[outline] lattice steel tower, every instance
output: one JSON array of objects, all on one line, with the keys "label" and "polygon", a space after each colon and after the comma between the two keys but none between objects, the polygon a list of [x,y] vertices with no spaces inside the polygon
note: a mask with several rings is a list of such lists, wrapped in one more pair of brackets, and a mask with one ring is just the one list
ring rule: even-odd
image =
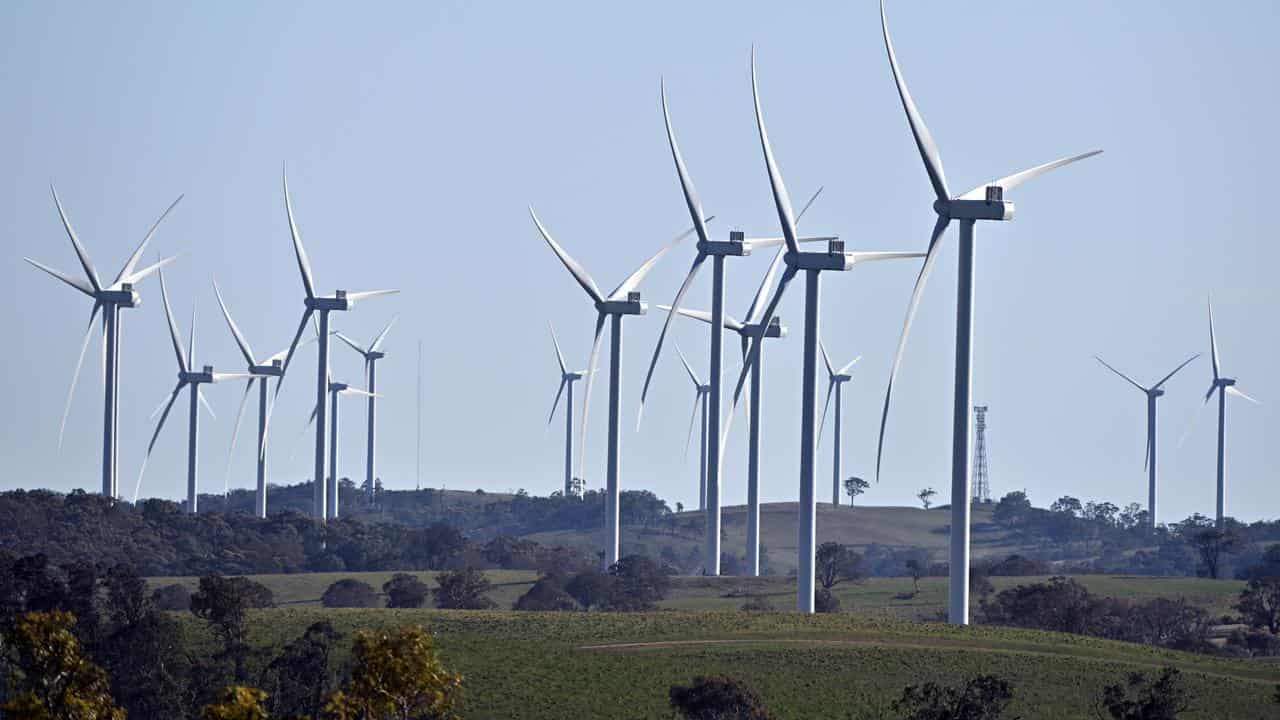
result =
[{"label": "lattice steel tower", "polygon": [[974,406],[976,438],[973,460],[973,502],[987,504],[991,502],[988,469],[988,457],[986,441],[986,418],[987,406]]}]

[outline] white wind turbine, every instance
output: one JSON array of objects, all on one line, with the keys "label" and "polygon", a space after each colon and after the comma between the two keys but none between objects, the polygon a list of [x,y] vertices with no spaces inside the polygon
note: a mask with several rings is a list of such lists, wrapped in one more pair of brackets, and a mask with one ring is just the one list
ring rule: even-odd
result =
[{"label": "white wind turbine", "polygon": [[842,450],[842,385],[852,380],[849,370],[860,360],[861,356],[856,357],[837,371],[833,366],[824,345],[820,341],[819,345],[828,376],[828,389],[818,433],[820,440],[833,393],[835,397],[835,411],[833,433],[833,454],[832,469],[833,473],[832,504],[837,507],[840,503]]},{"label": "white wind turbine", "polygon": [[[355,396],[373,398],[382,396],[339,382],[334,382],[330,377],[327,383],[329,424],[328,443],[328,457],[329,475],[325,478],[326,492],[328,498],[326,519],[337,519],[339,515],[339,485],[340,473],[338,469],[339,450],[339,399],[343,396]],[[323,407],[324,400],[313,409],[303,433],[315,422]]]},{"label": "white wind turbine", "polygon": [[[620,382],[622,343],[622,320],[624,316],[645,314],[647,307],[636,288],[661,257],[693,231],[685,231],[647,260],[608,295],[604,295],[584,268],[564,251],[542,224],[531,206],[530,214],[540,234],[592,301],[597,313],[592,349],[587,368],[596,367],[605,320],[611,319],[611,349],[609,379],[609,406],[606,481],[605,566],[615,564],[619,557],[620,531],[619,520]],[[591,390],[596,372],[587,375],[584,391],[582,416],[579,434],[579,479],[584,482],[585,438]]]},{"label": "white wind turbine", "polygon": [[968,590],[970,507],[969,456],[971,436],[970,413],[974,237],[975,221],[1007,221],[1013,218],[1014,204],[1004,199],[1004,192],[1049,171],[1100,153],[1098,150],[1063,158],[992,181],[958,196],[951,196],[937,148],[914,103],[900,71],[889,35],[883,0],[881,4],[882,30],[892,74],[918,150],[922,158],[936,197],[932,207],[938,216],[929,244],[927,256],[915,283],[887,386],[878,443],[876,477],[880,474],[885,428],[895,378],[900,366],[907,337],[928,275],[937,257],[941,238],[952,220],[958,220],[960,225],[955,362],[955,390],[953,416],[949,606],[949,623],[968,624]]},{"label": "white wind turbine", "polygon": [[567,497],[578,492],[572,473],[573,431],[573,383],[583,378],[589,371],[569,371],[559,345],[553,326],[548,322],[560,370],[561,378],[555,399],[548,417],[548,427],[554,418],[561,396],[565,395],[565,434],[563,495]]},{"label": "white wind turbine", "polygon": [[[271,405],[267,390],[267,384],[270,377],[282,377],[284,373],[283,361],[289,352],[287,348],[258,361],[243,333],[234,321],[215,281],[213,285],[219,306],[240,351],[247,364],[248,377],[233,427],[228,456],[228,477],[230,472],[230,461],[234,451],[244,410],[255,383],[258,387],[258,421],[256,478],[255,515],[260,518],[267,518],[267,490],[265,469],[267,434]],[[228,478],[224,478],[224,495],[228,490]],[[308,338],[303,344],[314,342],[316,338]]]},{"label": "white wind turbine", "polygon": [[118,415],[121,309],[137,307],[142,301],[133,286],[175,259],[170,256],[140,270],[137,266],[159,225],[183,197],[179,196],[158,218],[112,282],[108,285],[103,284],[62,208],[55,188],[50,187],[63,226],[73,246],[85,275],[85,279],[76,278],[27,257],[25,261],[90,297],[94,302],[73,375],[59,428],[58,445],[60,449],[77,382],[97,314],[101,309],[103,318],[103,355],[104,401],[102,457],[102,495],[115,499],[120,496],[117,474],[118,460],[118,441],[117,437]]},{"label": "white wind turbine", "polygon": [[[819,335],[820,273],[826,271],[847,271],[859,264],[872,261],[923,257],[924,253],[891,251],[845,252],[843,242],[831,239],[827,252],[802,252],[799,246],[790,198],[774,159],[760,106],[753,51],[751,69],[756,120],[774,201],[786,243],[785,261],[787,266],[776,290],[761,318],[763,324],[768,325],[791,280],[803,269],[806,275],[805,314],[803,340],[803,370],[801,400],[797,558],[797,610],[809,613],[814,611],[815,559],[816,550],[816,496],[815,492],[816,448],[816,367]],[[754,341],[735,389],[734,400],[735,406],[750,369],[758,362],[761,342]],[[730,422],[726,420],[724,434],[728,434]],[[722,455],[713,461],[723,462]],[[728,419],[732,418],[732,405]]]},{"label": "white wind turbine", "polygon": [[[312,516],[322,521],[331,514],[327,510],[325,440],[327,415],[325,398],[328,391],[329,363],[329,313],[335,311],[349,311],[359,300],[400,292],[396,290],[383,290],[352,292],[337,289],[333,296],[317,296],[310,264],[301,240],[293,214],[286,176],[283,180],[286,211],[296,257],[306,295],[304,299],[304,312],[284,363],[285,374],[307,323],[314,313],[319,315],[318,341],[318,360],[316,394],[316,406],[319,417],[316,423],[313,480],[314,503]],[[284,375],[277,379],[276,395],[278,395]]]},{"label": "white wind turbine", "polygon": [[362,346],[340,332],[334,334],[353,350],[361,355],[364,361],[365,386],[368,391],[367,408],[366,476],[364,490],[367,503],[372,504],[374,499],[376,468],[376,401],[378,397],[376,386],[376,363],[386,356],[380,349],[384,339],[396,321],[394,317],[368,346]]},{"label": "white wind turbine", "polygon": [[250,373],[216,373],[212,365],[205,365],[199,370],[195,370],[196,322],[195,302],[192,309],[190,334],[187,351],[184,355],[179,331],[167,295],[167,289],[162,271],[159,276],[164,307],[169,331],[179,370],[177,383],[168,398],[157,410],[160,416],[147,448],[139,473],[133,497],[136,503],[147,464],[160,432],[175,402],[184,388],[188,388],[190,395],[188,441],[187,495],[186,511],[193,514],[197,512],[198,490],[197,475],[199,421],[198,406],[202,404],[212,417],[214,414],[199,386],[206,384],[251,377]]},{"label": "white wind turbine", "polygon": [[707,501],[708,416],[707,397],[712,391],[712,385],[704,384],[690,365],[680,349],[676,344],[676,350],[685,369],[695,389],[695,398],[684,451],[686,458],[690,446],[695,424],[701,415],[700,430],[699,510],[705,509]]},{"label": "white wind turbine", "polygon": [[1236,388],[1236,379],[1221,376],[1220,361],[1214,329],[1212,305],[1210,298],[1208,306],[1211,353],[1213,380],[1205,395],[1206,405],[1216,391],[1218,395],[1217,454],[1216,465],[1216,527],[1220,529],[1224,526],[1226,514],[1225,483],[1225,396],[1229,394],[1259,405],[1257,400],[1245,394]]},{"label": "white wind turbine", "polygon": [[1163,385],[1179,371],[1200,356],[1198,352],[1186,360],[1152,386],[1145,387],[1095,355],[1095,359],[1106,368],[1122,378],[1144,393],[1147,400],[1147,429],[1146,450],[1144,458],[1144,470],[1148,472],[1148,527],[1154,529],[1156,525],[1157,495],[1157,459],[1156,406],[1158,398],[1164,395]]}]

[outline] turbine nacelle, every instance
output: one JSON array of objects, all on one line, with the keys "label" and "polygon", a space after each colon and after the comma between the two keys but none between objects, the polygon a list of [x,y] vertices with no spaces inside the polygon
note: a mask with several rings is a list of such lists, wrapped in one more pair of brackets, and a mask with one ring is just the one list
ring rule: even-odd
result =
[{"label": "turbine nacelle", "polygon": [[1148,396],[1152,398],[1157,398],[1161,397],[1165,395],[1165,390],[1158,388],[1148,389],[1147,392]]},{"label": "turbine nacelle", "polygon": [[781,324],[781,318],[775,315],[766,326],[758,323],[744,325],[740,333],[743,337],[754,338],[764,337],[765,338],[779,338],[787,336],[787,328]]},{"label": "turbine nacelle", "polygon": [[985,199],[956,199],[935,201],[934,208],[938,215],[955,220],[973,220],[1008,221],[1014,219],[1015,207],[1013,202],[1003,200],[1003,189],[998,186],[987,186]]},{"label": "turbine nacelle", "polygon": [[249,373],[255,376],[282,377],[284,373],[283,368],[283,361],[280,359],[273,359],[270,365],[250,365],[248,369]]},{"label": "turbine nacelle", "polygon": [[378,351],[372,351],[365,354],[365,356],[368,361],[373,361],[382,359],[386,356],[384,352]]},{"label": "turbine nacelle", "polygon": [[853,379],[852,375],[848,374],[839,374],[831,376],[830,381],[834,383],[842,383],[851,381]]},{"label": "turbine nacelle", "polygon": [[305,304],[308,309],[314,311],[348,311],[354,305],[354,301],[348,299],[346,290],[337,290],[333,296],[325,296],[309,297],[305,298]]},{"label": "turbine nacelle", "polygon": [[1214,386],[1224,388],[1233,386],[1237,383],[1236,379],[1232,378],[1221,377],[1216,379],[1214,382]]},{"label": "turbine nacelle", "polygon": [[141,303],[141,297],[133,288],[133,283],[121,283],[117,289],[104,289],[94,293],[94,299],[105,305],[114,305],[118,307],[131,308],[138,307]]},{"label": "turbine nacelle", "polygon": [[627,292],[626,300],[612,299],[605,299],[596,303],[596,308],[599,313],[606,315],[644,315],[647,311],[647,303],[641,301],[641,294],[637,291]]},{"label": "turbine nacelle", "polygon": [[700,253],[711,256],[750,256],[752,249],[752,244],[745,240],[745,234],[740,231],[731,231],[729,241],[698,241],[697,248]]},{"label": "turbine nacelle", "polygon": [[205,365],[200,372],[185,372],[181,371],[178,373],[179,381],[188,384],[205,384],[215,382],[214,366],[210,365]]},{"label": "turbine nacelle", "polygon": [[334,393],[338,393],[343,391],[349,389],[350,385],[346,383],[336,382],[330,382],[328,385],[329,392]]}]

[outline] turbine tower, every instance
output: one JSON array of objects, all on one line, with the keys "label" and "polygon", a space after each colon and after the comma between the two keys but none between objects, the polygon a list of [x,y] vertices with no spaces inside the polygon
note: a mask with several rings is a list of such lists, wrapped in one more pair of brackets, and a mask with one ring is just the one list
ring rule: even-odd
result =
[{"label": "turbine tower", "polygon": [[856,357],[849,363],[837,370],[833,366],[824,345],[820,341],[819,345],[828,376],[828,390],[824,406],[823,415],[819,426],[818,435],[820,440],[833,393],[835,397],[835,406],[832,472],[833,470],[832,503],[835,507],[840,505],[842,446],[842,385],[852,380],[849,370],[859,361],[861,356]]},{"label": "turbine tower", "polygon": [[[326,393],[328,389],[329,365],[329,313],[335,311],[344,312],[350,310],[359,300],[400,292],[394,289],[356,292],[338,290],[331,296],[317,296],[311,268],[294,219],[286,178],[282,172],[286,211],[296,257],[306,296],[304,300],[304,312],[284,363],[283,372],[287,373],[289,365],[308,321],[314,312],[319,315],[318,343],[317,394],[316,404],[318,415],[315,444],[313,480],[313,517],[322,521],[328,516],[325,477]],[[283,373],[277,380],[276,393],[277,397],[283,380]]]},{"label": "turbine tower", "polygon": [[[685,369],[695,389],[695,395],[692,414],[687,435],[685,450],[685,456],[687,456],[695,424],[701,413],[700,434],[699,503],[699,510],[705,510],[707,502],[708,414],[707,397],[712,391],[712,385],[704,384],[697,375],[677,345],[676,350]],[[704,573],[708,569],[704,565]]]},{"label": "turbine tower", "polygon": [[137,266],[159,225],[184,196],[180,196],[160,215],[110,285],[103,284],[64,211],[55,189],[50,187],[63,226],[79,259],[85,278],[80,279],[52,268],[28,257],[23,258],[28,263],[90,297],[94,301],[69,390],[59,428],[57,447],[61,447],[66,424],[79,375],[97,314],[101,310],[103,320],[104,398],[102,461],[102,495],[115,499],[120,496],[117,477],[118,457],[118,442],[117,437],[118,415],[121,309],[136,308],[142,301],[133,286],[176,258],[166,258],[139,270]]},{"label": "turbine tower", "polygon": [[367,403],[367,427],[366,476],[364,486],[366,501],[371,506],[374,500],[376,469],[376,401],[379,396],[376,389],[376,362],[385,357],[385,353],[380,350],[383,340],[396,321],[394,317],[368,346],[362,346],[340,332],[334,334],[353,350],[361,355],[364,361],[365,386],[368,392]]},{"label": "turbine tower", "polygon": [[918,150],[922,158],[936,197],[933,208],[938,217],[929,242],[927,255],[915,283],[887,385],[877,452],[877,480],[880,473],[885,428],[894,383],[910,328],[928,275],[937,257],[941,238],[953,219],[960,224],[955,361],[955,390],[953,416],[949,606],[949,623],[968,624],[968,588],[970,509],[969,455],[971,438],[970,407],[972,343],[972,319],[975,222],[980,221],[1008,221],[1014,217],[1014,204],[1004,199],[1004,193],[1031,179],[1057,168],[1100,153],[1101,149],[1063,158],[1001,178],[954,197],[950,193],[937,148],[914,103],[900,71],[889,35],[883,0],[881,4],[882,30],[891,71]]},{"label": "turbine tower", "polygon": [[[589,370],[596,367],[605,321],[611,319],[611,342],[607,466],[606,472],[605,565],[610,566],[618,561],[620,536],[619,530],[620,400],[622,337],[622,319],[626,316],[646,314],[647,308],[636,288],[660,258],[694,230],[686,230],[648,259],[607,296],[601,292],[593,279],[579,263],[567,254],[548,232],[530,206],[530,214],[540,234],[592,301],[597,313],[593,343],[588,364]],[[579,435],[579,477],[584,483],[585,438],[591,390],[596,373],[590,372],[585,383],[581,424]]]},{"label": "turbine tower", "polygon": [[[338,419],[339,397],[344,395],[370,397],[372,393],[353,387],[345,383],[335,382],[330,379],[327,383],[329,410],[328,458],[329,474],[325,481],[328,498],[326,519],[337,519],[339,515],[339,505],[338,436],[339,424]],[[315,422],[322,408],[318,404],[313,410],[303,432]]]},{"label": "turbine tower", "polygon": [[[270,377],[282,377],[284,373],[283,362],[288,353],[288,347],[258,362],[246,338],[233,319],[215,280],[213,286],[219,306],[240,351],[246,362],[249,375],[234,423],[228,455],[228,477],[230,472],[230,460],[233,455],[244,410],[256,382],[258,387],[258,423],[256,477],[255,517],[267,518],[267,492],[265,466],[265,457],[268,426],[271,406],[267,390],[267,382]],[[224,495],[227,490],[229,479],[224,479]],[[314,338],[308,338],[303,344],[314,342]]]},{"label": "turbine tower", "polygon": [[572,473],[573,431],[573,383],[583,378],[589,371],[569,371],[557,340],[553,325],[548,322],[557,359],[560,369],[561,379],[548,420],[548,427],[552,422],[562,394],[566,396],[565,425],[565,436],[563,494],[566,498],[577,493]]},{"label": "turbine tower", "polygon": [[[845,252],[843,242],[832,239],[826,252],[802,252],[799,246],[790,198],[776,165],[765,127],[759,99],[753,50],[751,70],[756,121],[775,206],[781,224],[787,251],[784,257],[787,267],[762,317],[762,322],[768,326],[789,283],[801,269],[806,273],[805,313],[803,343],[804,373],[802,380],[800,431],[801,437],[797,537],[798,571],[797,609],[811,614],[814,610],[816,531],[815,457],[816,449],[816,368],[819,331],[820,274],[824,271],[848,271],[858,264],[871,261],[923,257],[923,252]],[[750,369],[758,362],[761,342],[754,341],[733,395],[735,406]],[[724,434],[728,434],[730,422],[726,422]],[[713,461],[723,462],[723,453]]]},{"label": "turbine tower", "polygon": [[1200,356],[1199,352],[1186,360],[1152,386],[1145,387],[1096,356],[1096,360],[1109,370],[1122,378],[1146,395],[1147,405],[1147,432],[1144,468],[1148,473],[1148,527],[1154,530],[1156,523],[1157,501],[1157,459],[1156,406],[1158,398],[1164,395],[1163,384],[1188,364]]},{"label": "turbine tower", "polygon": [[159,276],[165,313],[179,371],[177,384],[163,405],[158,422],[148,445],[135,488],[134,499],[136,503],[147,464],[160,432],[176,400],[183,389],[188,387],[190,398],[189,414],[187,491],[186,512],[196,514],[198,497],[197,469],[199,422],[199,405],[203,404],[211,417],[215,416],[200,387],[204,384],[251,377],[249,373],[216,373],[211,365],[204,365],[199,371],[195,370],[196,310],[193,302],[191,322],[191,332],[186,353],[183,352],[179,329],[173,315],[167,294],[167,290],[162,271]]},{"label": "turbine tower", "polygon": [[1220,359],[1215,338],[1211,297],[1208,304],[1211,353],[1213,380],[1205,395],[1206,405],[1216,391],[1218,395],[1217,458],[1216,469],[1217,473],[1216,494],[1216,528],[1223,529],[1226,513],[1225,484],[1225,395],[1230,394],[1259,405],[1257,400],[1245,394],[1236,388],[1236,379],[1221,376]]}]

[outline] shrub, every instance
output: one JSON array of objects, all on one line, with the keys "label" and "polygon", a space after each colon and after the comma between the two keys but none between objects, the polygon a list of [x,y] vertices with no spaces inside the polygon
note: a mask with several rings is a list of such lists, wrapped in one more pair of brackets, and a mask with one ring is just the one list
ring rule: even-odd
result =
[{"label": "shrub", "polygon": [[1105,688],[1097,702],[1099,718],[1104,710],[1113,720],[1173,720],[1190,708],[1189,695],[1179,669],[1167,667],[1162,670],[1160,677],[1153,683],[1143,673],[1137,672],[1130,674],[1125,683],[1110,685]]},{"label": "shrub", "polygon": [[760,595],[755,595],[750,597],[741,607],[741,611],[754,612],[773,612],[775,609],[766,596]]},{"label": "shrub", "polygon": [[933,682],[905,687],[900,699],[894,703],[894,709],[906,720],[997,720],[1003,717],[1003,713],[1013,696],[1012,689],[1007,681],[992,675],[981,675],[970,680],[960,687],[940,686]]},{"label": "shrub", "polygon": [[613,579],[608,600],[609,609],[623,611],[635,611],[651,609],[657,601],[664,599],[671,585],[670,577],[665,570],[650,558],[638,555],[631,555],[622,558],[609,568],[609,574]]},{"label": "shrub", "polygon": [[479,610],[492,608],[495,604],[485,595],[492,586],[483,573],[473,568],[466,568],[459,570],[447,571],[437,574],[436,579],[438,586],[434,591],[437,607],[443,609],[466,609]]},{"label": "shrub", "polygon": [[513,607],[519,611],[572,611],[578,609],[578,605],[572,596],[565,591],[562,580],[554,576],[547,576],[539,579],[528,591],[518,598]]},{"label": "shrub", "polygon": [[673,685],[669,691],[670,705],[688,720],[771,720],[775,717],[766,709],[760,696],[755,690],[739,680],[728,677],[695,677],[689,686]]},{"label": "shrub", "polygon": [[815,593],[814,601],[815,611],[819,613],[835,613],[840,611],[840,603],[839,598],[834,595],[827,588],[818,588]]},{"label": "shrub", "polygon": [[368,583],[351,578],[344,578],[330,585],[322,595],[321,600],[323,606],[329,608],[369,608],[379,606],[378,594]]},{"label": "shrub", "polygon": [[567,593],[581,604],[584,610],[607,605],[611,593],[614,580],[613,576],[605,574],[593,569],[589,569],[578,574],[571,578],[565,587]]},{"label": "shrub", "polygon": [[418,577],[405,573],[397,573],[387,582],[383,584],[382,589],[387,596],[387,608],[419,608],[424,605],[430,592],[429,588]]},{"label": "shrub", "polygon": [[157,609],[167,611],[190,611],[192,593],[185,585],[177,584],[170,584],[157,588],[152,594],[152,600]]}]

